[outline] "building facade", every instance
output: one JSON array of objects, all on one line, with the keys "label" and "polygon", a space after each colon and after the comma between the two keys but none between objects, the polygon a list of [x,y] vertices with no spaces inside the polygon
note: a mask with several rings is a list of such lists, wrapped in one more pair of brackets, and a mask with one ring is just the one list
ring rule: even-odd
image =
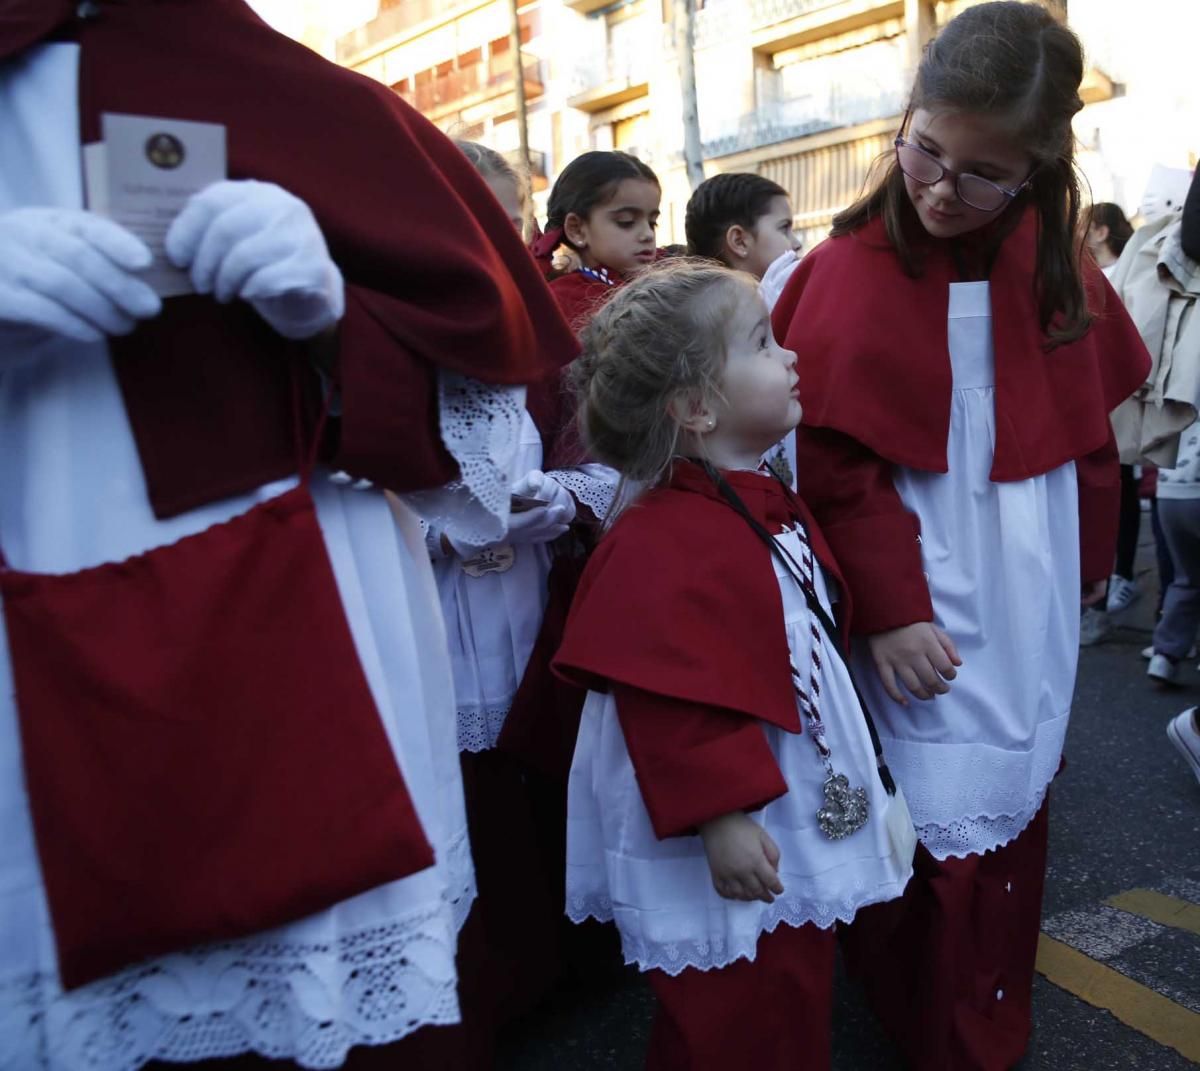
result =
[{"label": "building facade", "polygon": [[[655,168],[664,187],[662,243],[683,241],[683,210],[690,192],[683,169],[679,76],[674,47],[673,0],[531,0],[519,3],[520,64],[510,47],[512,0],[382,0],[374,16],[336,41],[336,60],[386,83],[451,135],[480,140],[516,158],[519,141],[515,86],[518,70],[525,89],[535,204],[542,209],[549,181],[574,156],[591,148],[630,150]],[[860,192],[872,163],[888,152],[901,120],[913,72],[929,36],[959,11],[980,0],[695,0],[694,43],[698,104],[706,174],[736,170],[762,173],[788,189],[806,247],[826,234],[833,215]],[[1113,102],[1134,88],[1093,65],[1083,87],[1088,106],[1077,123],[1089,176],[1096,174],[1097,199],[1113,198],[1134,209],[1140,194],[1137,176],[1155,161],[1181,167],[1187,133],[1178,132],[1171,149],[1152,150],[1171,159],[1145,160],[1151,149],[1101,153],[1108,127],[1129,126],[1129,110]],[[1118,67],[1120,42],[1111,3],[1106,17],[1098,0],[1069,0],[1080,11],[1104,62]],[[1153,65],[1126,64],[1146,73]],[[1061,11],[1061,0],[1044,0]]]}]

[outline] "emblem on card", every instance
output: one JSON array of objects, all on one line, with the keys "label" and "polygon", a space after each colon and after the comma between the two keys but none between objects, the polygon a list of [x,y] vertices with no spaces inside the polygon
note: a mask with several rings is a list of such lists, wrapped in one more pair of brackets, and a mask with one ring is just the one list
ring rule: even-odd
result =
[{"label": "emblem on card", "polygon": [[176,137],[168,133],[160,132],[150,136],[145,143],[145,154],[150,163],[163,170],[173,170],[182,164],[186,155],[183,143]]},{"label": "emblem on card", "polygon": [[461,561],[462,570],[468,575],[475,578],[494,573],[502,573],[511,569],[515,561],[515,548],[507,545],[503,545],[483,549],[475,556]]}]

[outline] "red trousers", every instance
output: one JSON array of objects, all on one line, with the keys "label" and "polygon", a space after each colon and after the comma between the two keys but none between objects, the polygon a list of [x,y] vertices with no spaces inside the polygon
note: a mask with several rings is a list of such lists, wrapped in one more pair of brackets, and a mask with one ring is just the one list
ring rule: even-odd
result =
[{"label": "red trousers", "polygon": [[473,912],[481,916],[484,938],[481,958],[463,967],[480,972],[479,982],[489,997],[493,1022],[497,1029],[531,1012],[552,989],[562,970],[560,941],[565,927],[565,793],[511,756],[495,750],[460,754],[467,814],[478,892]]},{"label": "red trousers", "polygon": [[741,960],[717,970],[686,969],[675,977],[654,969],[646,975],[659,1004],[647,1054],[647,1071],[728,1071],[735,1068],[752,1068],[756,1071],[829,1071],[831,1055],[832,976],[835,944],[834,933],[809,924],[797,928],[781,923],[774,932],[760,937],[755,961]]},{"label": "red trousers", "polygon": [[984,854],[938,861],[919,845],[912,879],[901,899],[861,910],[852,925],[840,933],[849,975],[864,984],[872,1007],[914,1071],[1003,1071],[1013,1066],[1025,1050],[1031,1033],[1031,999],[1046,865],[1047,803],[1043,805],[1028,827],[1011,843]]}]

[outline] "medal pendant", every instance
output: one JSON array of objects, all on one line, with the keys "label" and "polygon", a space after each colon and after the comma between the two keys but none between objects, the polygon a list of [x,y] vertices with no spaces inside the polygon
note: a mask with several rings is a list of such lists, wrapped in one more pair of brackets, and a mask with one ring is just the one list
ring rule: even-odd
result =
[{"label": "medal pendant", "polygon": [[866,792],[862,787],[851,788],[845,775],[830,773],[823,784],[824,802],[816,814],[820,831],[829,839],[836,840],[849,836],[864,826],[869,816],[869,804]]},{"label": "medal pendant", "polygon": [[474,578],[478,578],[489,574],[505,572],[512,568],[515,561],[515,550],[512,546],[502,545],[481,550],[476,556],[461,561],[461,566],[465,574]]}]

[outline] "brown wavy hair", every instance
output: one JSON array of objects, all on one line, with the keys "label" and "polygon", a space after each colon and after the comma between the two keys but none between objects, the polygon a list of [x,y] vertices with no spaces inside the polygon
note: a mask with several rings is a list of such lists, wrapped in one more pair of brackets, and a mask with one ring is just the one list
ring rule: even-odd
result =
[{"label": "brown wavy hair", "polygon": [[[1029,186],[1002,213],[993,232],[996,245],[1009,233],[1026,206],[1032,205],[1040,220],[1034,284],[1041,326],[1052,346],[1077,339],[1086,333],[1091,321],[1081,271],[1084,229],[1080,227],[1082,196],[1075,167],[1072,117],[1084,106],[1078,92],[1085,67],[1078,37],[1040,4],[999,0],[971,7],[951,20],[927,47],[918,69],[908,108],[984,114],[1031,154],[1036,164]],[[880,216],[905,272],[914,278],[922,273],[922,256],[913,236],[922,232],[894,154],[876,161],[876,182],[861,198],[834,218],[831,234],[837,236],[853,232]]]}]

